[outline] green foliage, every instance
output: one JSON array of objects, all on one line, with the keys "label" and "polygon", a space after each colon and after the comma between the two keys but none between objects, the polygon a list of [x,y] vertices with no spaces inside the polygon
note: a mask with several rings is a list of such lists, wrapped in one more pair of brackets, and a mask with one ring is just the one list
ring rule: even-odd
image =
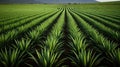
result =
[{"label": "green foliage", "polygon": [[72,49],[72,51],[73,49],[76,53],[82,50],[85,50],[87,46],[86,41],[85,42],[84,38],[76,37],[78,38],[72,38],[71,36],[72,41],[68,44],[71,44],[69,45]]},{"label": "green foliage", "polygon": [[77,53],[73,51],[74,55],[72,57],[71,55],[69,59],[72,61],[72,65],[73,64],[77,67],[95,67],[100,63],[103,58],[100,58],[100,54],[97,54],[97,55],[91,51],[90,50],[88,51],[87,51],[84,50],[80,51]]},{"label": "green foliage", "polygon": [[106,54],[107,55],[106,59],[111,63],[109,64],[113,64],[111,65],[115,67],[120,66],[120,49],[115,49],[117,50],[114,50]]},{"label": "green foliage", "polygon": [[15,45],[12,46],[16,49],[18,49],[22,51],[29,51],[33,46],[33,45],[30,39],[27,39],[23,38],[19,41],[15,40]]},{"label": "green foliage", "polygon": [[[72,12],[72,14],[75,18],[76,16],[76,19],[80,22],[82,22],[78,24],[81,24],[86,33],[86,35],[87,33],[89,37],[90,35],[90,39],[91,39],[93,43],[96,43],[94,44],[96,48],[96,45],[99,49],[100,47],[100,51],[103,52],[108,52],[115,49],[117,46],[118,45],[110,41],[101,34],[99,34],[99,32],[87,23],[85,22],[87,21],[83,20],[80,16],[79,18],[79,14],[78,16],[76,12],[76,14]],[[114,44],[114,45],[113,46],[113,44]],[[97,50],[98,50],[98,49],[97,48]],[[103,50],[104,50],[105,51],[103,51]]]},{"label": "green foliage", "polygon": [[17,33],[15,33],[17,32],[13,30],[11,31],[6,33],[5,36],[3,33],[0,37],[0,44],[2,44],[7,41],[9,41],[14,37],[15,37]]},{"label": "green foliage", "polygon": [[0,65],[4,67],[20,67],[21,64],[25,64],[23,63],[25,59],[23,58],[27,55],[23,52],[22,53],[19,49],[15,49],[11,50],[13,49],[8,49],[8,51],[5,47],[5,49],[0,51]]},{"label": "green foliage", "polygon": [[48,36],[46,41],[45,42],[44,41],[45,45],[43,45],[43,47],[48,48],[51,52],[60,51],[62,46],[62,42],[59,41],[60,38],[55,38],[57,37],[50,35],[52,36]]},{"label": "green foliage", "polygon": [[120,41],[120,12],[119,3],[107,3],[98,3],[94,4],[44,4],[21,4],[23,5],[17,4],[0,4],[0,67],[31,67],[84,67],[93,67],[106,66],[110,66],[115,67],[120,66],[120,49],[119,45]]},{"label": "green foliage", "polygon": [[64,59],[60,59],[61,55],[63,52],[63,51],[55,53],[54,53],[49,50],[45,48],[43,49],[39,52],[40,51],[36,50],[36,55],[38,56],[32,56],[34,55],[30,54],[32,59],[35,61],[38,66],[39,67],[58,67],[63,63]]}]

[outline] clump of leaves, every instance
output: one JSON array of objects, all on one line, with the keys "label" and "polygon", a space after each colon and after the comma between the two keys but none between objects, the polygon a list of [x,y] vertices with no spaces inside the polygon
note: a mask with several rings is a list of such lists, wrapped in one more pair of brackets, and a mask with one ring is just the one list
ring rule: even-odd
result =
[{"label": "clump of leaves", "polygon": [[22,52],[18,49],[8,49],[8,51],[5,47],[5,49],[0,51],[0,62],[1,66],[6,67],[20,67],[21,64],[24,64],[24,59],[23,58],[27,55],[23,52]]}]

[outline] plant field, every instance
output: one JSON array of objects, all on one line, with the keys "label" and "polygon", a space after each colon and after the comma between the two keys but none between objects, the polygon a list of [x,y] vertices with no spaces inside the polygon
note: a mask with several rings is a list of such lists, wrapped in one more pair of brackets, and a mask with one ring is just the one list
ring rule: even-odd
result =
[{"label": "plant field", "polygon": [[84,4],[1,4],[0,7],[0,67],[119,67],[120,65],[120,3],[118,2],[116,3],[106,3]]}]

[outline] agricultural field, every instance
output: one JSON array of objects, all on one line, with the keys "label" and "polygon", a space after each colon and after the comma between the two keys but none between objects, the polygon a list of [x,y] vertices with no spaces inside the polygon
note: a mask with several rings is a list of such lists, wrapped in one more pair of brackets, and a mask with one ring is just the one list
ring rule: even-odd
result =
[{"label": "agricultural field", "polygon": [[110,3],[102,3],[80,4],[0,4],[0,67],[119,67],[120,65],[120,2],[114,2]]}]

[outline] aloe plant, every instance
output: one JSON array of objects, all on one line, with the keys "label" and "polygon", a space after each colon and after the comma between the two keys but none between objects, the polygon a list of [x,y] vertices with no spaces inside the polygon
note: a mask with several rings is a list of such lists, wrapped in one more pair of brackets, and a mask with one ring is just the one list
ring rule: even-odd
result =
[{"label": "aloe plant", "polygon": [[33,46],[31,39],[27,39],[23,38],[19,41],[17,40],[15,40],[15,44],[12,46],[16,49],[18,49],[22,51],[29,51]]},{"label": "aloe plant", "polygon": [[3,33],[0,37],[0,44],[2,44],[6,42],[7,41],[9,41],[16,36],[17,32],[14,30],[11,31],[6,33],[5,36]]},{"label": "aloe plant", "polygon": [[26,55],[23,51],[22,53],[19,49],[8,49],[8,51],[5,47],[5,49],[0,51],[0,63],[2,67],[20,67],[21,64],[24,64],[24,60],[26,59],[24,59]]},{"label": "aloe plant", "polygon": [[83,50],[81,51],[80,51],[77,53],[73,51],[72,51],[74,54],[74,56],[70,56],[69,58],[72,62],[72,64],[76,67],[95,67],[99,65],[102,59],[103,61],[103,58],[100,58],[100,54],[97,54],[97,55],[91,51],[90,50],[88,51]]},{"label": "aloe plant", "polygon": [[55,52],[61,50],[62,44],[62,42],[60,42],[60,38],[57,38],[53,36],[46,37],[49,38],[45,41],[43,46],[41,47],[45,47],[48,48],[51,52]]},{"label": "aloe plant", "polygon": [[57,67],[61,66],[62,62],[63,64],[64,59],[60,59],[61,55],[63,52],[63,51],[55,53],[52,52],[45,48],[43,49],[39,52],[40,51],[36,50],[36,56],[35,56],[31,54],[30,53],[31,59],[33,59],[35,61],[38,67]]},{"label": "aloe plant", "polygon": [[106,59],[110,62],[110,66],[111,65],[114,67],[120,66],[120,49],[115,49],[117,50],[114,50],[108,53],[106,53]]},{"label": "aloe plant", "polygon": [[88,45],[87,44],[84,38],[79,37],[75,38],[71,37],[70,40],[71,38],[71,42],[69,42],[69,47],[77,53],[78,52],[82,50],[85,50]]}]

